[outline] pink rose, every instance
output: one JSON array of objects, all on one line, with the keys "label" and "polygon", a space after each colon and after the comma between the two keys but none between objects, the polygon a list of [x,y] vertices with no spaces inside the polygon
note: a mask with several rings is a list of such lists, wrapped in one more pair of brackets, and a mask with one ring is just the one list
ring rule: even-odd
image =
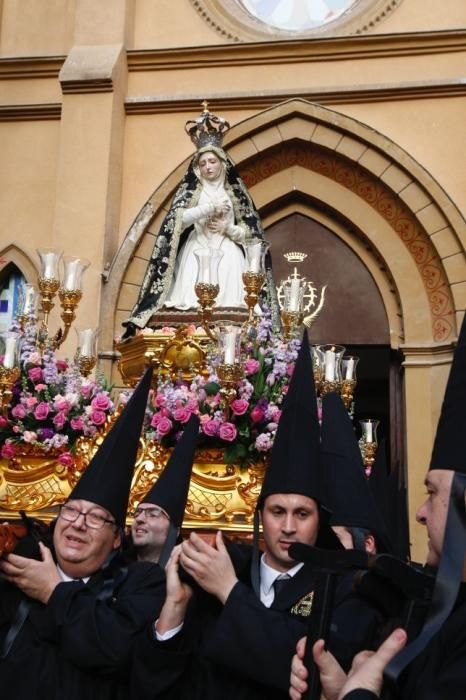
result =
[{"label": "pink rose", "polygon": [[38,399],[35,397],[28,397],[26,400],[26,404],[28,408],[32,408],[38,404]]},{"label": "pink rose", "polygon": [[216,435],[218,429],[218,425],[217,421],[213,419],[209,419],[209,420],[205,422],[202,426],[202,430],[207,436],[211,436],[212,437]]},{"label": "pink rose", "polygon": [[295,364],[293,363],[289,363],[287,366],[286,372],[288,377],[291,377],[293,373]]},{"label": "pink rose", "polygon": [[38,404],[37,405],[34,411],[34,417],[38,420],[46,420],[49,414],[50,409],[48,403],[46,402],[42,402]]},{"label": "pink rose", "polygon": [[234,414],[238,416],[243,415],[244,415],[247,410],[249,406],[249,402],[247,400],[243,399],[235,399],[230,405],[231,408]]},{"label": "pink rose", "polygon": [[106,416],[105,412],[97,409],[93,409],[90,415],[90,419],[93,424],[97,426],[99,426],[103,425],[106,421],[107,416]]},{"label": "pink rose", "polygon": [[105,411],[109,409],[110,405],[110,400],[107,394],[103,392],[99,392],[92,400],[91,404],[92,408],[101,411]]},{"label": "pink rose", "polygon": [[73,455],[69,452],[64,452],[59,455],[58,460],[59,463],[67,468],[73,466],[74,462]]},{"label": "pink rose", "polygon": [[234,441],[237,435],[237,430],[234,424],[228,422],[224,422],[226,423],[221,424],[219,430],[219,437],[223,440],[230,442]]},{"label": "pink rose", "polygon": [[15,454],[16,450],[14,445],[10,442],[6,442],[2,447],[0,453],[1,457],[8,459],[12,458]]},{"label": "pink rose", "polygon": [[11,412],[12,416],[17,419],[21,419],[25,417],[27,413],[26,409],[20,404],[17,405],[12,408]]},{"label": "pink rose", "polygon": [[80,390],[81,394],[84,399],[88,399],[89,398],[92,391],[93,385],[90,383],[83,383]]},{"label": "pink rose", "polygon": [[152,417],[150,425],[155,428],[157,428],[159,423],[163,416],[160,412],[159,413],[155,413]]},{"label": "pink rose", "polygon": [[78,431],[83,430],[84,426],[84,422],[82,417],[78,416],[71,419],[70,424],[72,429]]},{"label": "pink rose", "polygon": [[59,429],[63,427],[67,420],[66,415],[63,411],[59,411],[54,417],[53,420],[53,424]]},{"label": "pink rose", "polygon": [[169,418],[165,417],[161,417],[157,427],[157,432],[158,438],[164,437],[166,435],[172,430],[173,426],[172,422]]},{"label": "pink rose", "polygon": [[63,372],[67,370],[68,367],[68,363],[64,360],[57,359],[55,364],[57,369],[59,372]]},{"label": "pink rose", "polygon": [[55,410],[62,412],[68,412],[71,406],[70,404],[65,398],[61,396],[57,396],[54,400],[54,406]]},{"label": "pink rose", "polygon": [[37,435],[38,434],[33,431],[24,431],[22,438],[26,443],[31,443],[37,440]]},{"label": "pink rose", "polygon": [[28,376],[34,383],[42,381],[43,377],[43,370],[39,367],[34,367],[28,370]]},{"label": "pink rose", "polygon": [[183,423],[183,424],[188,422],[192,414],[190,410],[185,407],[181,407],[183,408],[178,408],[174,410],[173,415],[174,419],[179,422]]},{"label": "pink rose", "polygon": [[252,422],[257,423],[263,421],[265,414],[264,410],[257,405],[252,409],[250,416]]},{"label": "pink rose", "polygon": [[200,416],[200,421],[201,425],[203,425],[212,419],[210,418],[209,414],[203,414],[201,415]]},{"label": "pink rose", "polygon": [[245,371],[247,375],[251,375],[257,373],[258,369],[259,371],[260,364],[258,360],[251,358],[247,360],[246,360],[244,364]]},{"label": "pink rose", "polygon": [[8,424],[8,420],[6,419],[2,416],[0,416],[0,429],[1,429],[5,428]]},{"label": "pink rose", "polygon": [[166,397],[165,396],[161,394],[157,394],[154,400],[154,405],[158,408],[159,408],[165,405],[166,401]]},{"label": "pink rose", "polygon": [[38,383],[37,385],[36,383],[35,390],[38,392],[42,391],[46,389],[47,389],[47,385],[42,383]]}]

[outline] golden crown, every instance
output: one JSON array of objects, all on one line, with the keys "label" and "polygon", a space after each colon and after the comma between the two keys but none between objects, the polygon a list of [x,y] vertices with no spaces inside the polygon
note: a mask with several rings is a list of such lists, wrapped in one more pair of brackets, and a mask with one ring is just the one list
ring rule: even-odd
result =
[{"label": "golden crown", "polygon": [[184,129],[198,149],[208,145],[222,147],[224,133],[230,128],[230,124],[222,117],[217,116],[208,110],[208,104],[205,100],[202,104],[204,109],[197,119],[187,121]]},{"label": "golden crown", "polygon": [[306,257],[309,257],[306,253],[294,251],[292,252],[284,253],[284,256],[289,263],[296,262],[303,262]]}]

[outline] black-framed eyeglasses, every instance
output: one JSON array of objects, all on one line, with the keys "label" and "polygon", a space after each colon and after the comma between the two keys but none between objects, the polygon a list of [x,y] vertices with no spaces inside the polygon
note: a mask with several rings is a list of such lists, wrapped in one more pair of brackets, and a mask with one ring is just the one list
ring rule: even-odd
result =
[{"label": "black-framed eyeglasses", "polygon": [[60,507],[59,515],[65,520],[69,522],[75,522],[82,515],[86,526],[92,529],[101,529],[105,524],[116,525],[115,521],[107,518],[98,513],[91,510],[84,512],[68,504],[65,504]]},{"label": "black-framed eyeglasses", "polygon": [[168,517],[164,510],[157,506],[147,508],[143,508],[137,507],[131,514],[133,518],[135,518],[143,516],[148,519],[153,520],[157,519],[163,516]]}]

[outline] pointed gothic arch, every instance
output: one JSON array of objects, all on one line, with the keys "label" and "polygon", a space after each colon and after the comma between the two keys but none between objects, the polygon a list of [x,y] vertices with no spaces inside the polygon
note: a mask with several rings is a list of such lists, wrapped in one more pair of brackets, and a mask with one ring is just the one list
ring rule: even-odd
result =
[{"label": "pointed gothic arch", "polygon": [[[385,303],[390,325],[392,347],[401,347],[405,370],[404,399],[409,496],[412,515],[415,503],[421,501],[420,486],[428,461],[459,322],[463,316],[466,302],[466,221],[452,201],[430,173],[399,145],[367,125],[334,110],[298,98],[265,110],[233,127],[225,137],[225,146],[248,185],[266,225],[287,208],[303,207],[315,217],[327,217],[328,223],[338,213],[332,225],[337,235],[343,236],[372,271]],[[104,346],[110,347],[115,333],[133,305],[160,225],[176,188],[187,167],[187,160],[178,166],[144,203],[113,261],[103,292],[101,336]],[[353,229],[343,227],[338,231],[341,221],[350,222]],[[301,194],[292,203],[291,193]]]}]

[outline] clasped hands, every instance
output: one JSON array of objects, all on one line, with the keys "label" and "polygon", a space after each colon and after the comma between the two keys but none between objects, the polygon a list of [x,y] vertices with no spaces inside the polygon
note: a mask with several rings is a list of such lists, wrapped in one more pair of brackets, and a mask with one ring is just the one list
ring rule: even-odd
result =
[{"label": "clasped hands", "polygon": [[51,552],[43,543],[39,543],[40,553],[42,558],[40,561],[12,554],[6,555],[0,559],[0,577],[14,584],[28,596],[45,604],[47,603],[54,589],[61,581],[58,571]]}]

